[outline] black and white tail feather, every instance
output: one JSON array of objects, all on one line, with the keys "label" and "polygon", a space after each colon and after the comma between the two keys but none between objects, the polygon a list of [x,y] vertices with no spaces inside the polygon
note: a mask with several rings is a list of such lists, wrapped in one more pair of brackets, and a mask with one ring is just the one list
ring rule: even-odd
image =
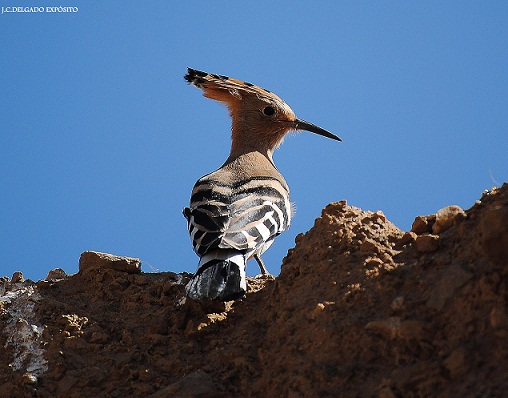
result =
[{"label": "black and white tail feather", "polygon": [[246,265],[246,259],[241,253],[229,250],[216,250],[211,253],[204,255],[200,260],[197,271],[191,280],[186,286],[186,292],[187,296],[195,300],[201,300],[205,299],[209,300],[228,301],[240,298],[246,293],[246,277],[245,273]]}]

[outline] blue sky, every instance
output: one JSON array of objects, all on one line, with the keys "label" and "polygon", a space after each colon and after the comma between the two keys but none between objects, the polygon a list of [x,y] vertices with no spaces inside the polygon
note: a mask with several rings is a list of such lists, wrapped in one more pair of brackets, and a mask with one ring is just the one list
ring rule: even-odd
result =
[{"label": "blue sky", "polygon": [[[194,271],[197,263],[180,210],[188,203],[191,187],[199,177],[219,167],[230,152],[230,121],[225,107],[201,96],[201,92],[182,80],[187,66],[252,82],[278,94],[302,118],[338,134],[345,141],[340,143],[309,133],[290,134],[273,158],[288,182],[297,210],[291,229],[279,237],[263,258],[274,275],[298,233],[307,231],[327,203],[342,200],[366,210],[382,210],[394,224],[408,231],[416,215],[430,214],[451,203],[469,209],[484,190],[508,181],[508,1],[275,2],[271,1],[204,3],[153,1],[75,1],[68,4],[42,1],[1,2],[2,6],[77,6],[77,13],[5,13],[0,15],[0,276],[19,270],[33,280],[44,278],[49,270],[60,266],[68,273],[77,272],[80,253],[88,249],[142,258],[144,271]],[[248,275],[259,272],[255,262],[249,262]]]}]

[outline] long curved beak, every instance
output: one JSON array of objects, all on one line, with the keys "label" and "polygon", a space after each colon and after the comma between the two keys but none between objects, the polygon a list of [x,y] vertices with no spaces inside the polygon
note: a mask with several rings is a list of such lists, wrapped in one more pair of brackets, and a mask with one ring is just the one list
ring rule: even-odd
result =
[{"label": "long curved beak", "polygon": [[301,119],[296,119],[293,123],[294,129],[299,130],[304,130],[318,134],[338,141],[342,141],[342,139],[328,131],[308,122]]}]

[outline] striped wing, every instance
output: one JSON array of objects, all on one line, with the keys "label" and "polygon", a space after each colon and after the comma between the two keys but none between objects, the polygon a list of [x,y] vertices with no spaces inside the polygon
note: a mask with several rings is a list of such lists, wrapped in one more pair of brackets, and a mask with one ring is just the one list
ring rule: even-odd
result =
[{"label": "striped wing", "polygon": [[249,255],[261,250],[263,246],[289,227],[291,215],[291,209],[288,191],[278,179],[270,177],[256,177],[232,184],[222,184],[217,181],[204,178],[197,181],[192,194],[190,208],[184,209],[184,214],[188,221],[189,232],[196,253],[201,256],[213,248],[232,249],[239,250]]}]

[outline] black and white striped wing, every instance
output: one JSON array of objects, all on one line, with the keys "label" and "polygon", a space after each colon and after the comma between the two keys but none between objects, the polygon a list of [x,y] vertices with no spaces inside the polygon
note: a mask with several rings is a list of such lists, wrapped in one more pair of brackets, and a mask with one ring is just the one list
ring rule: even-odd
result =
[{"label": "black and white striped wing", "polygon": [[201,256],[207,252],[211,248],[219,247],[223,234],[229,219],[229,213],[226,206],[220,203],[214,202],[208,204],[204,204],[189,208],[184,208],[184,215],[188,222],[188,228],[189,232],[195,252]]},{"label": "black and white striped wing", "polygon": [[190,208],[183,209],[188,222],[189,232],[192,240],[195,252],[201,256],[210,250],[216,248],[239,250],[247,254],[252,254],[289,227],[291,215],[291,208],[288,191],[276,178],[258,177],[228,185],[222,184],[216,181],[200,180],[194,187]]}]

